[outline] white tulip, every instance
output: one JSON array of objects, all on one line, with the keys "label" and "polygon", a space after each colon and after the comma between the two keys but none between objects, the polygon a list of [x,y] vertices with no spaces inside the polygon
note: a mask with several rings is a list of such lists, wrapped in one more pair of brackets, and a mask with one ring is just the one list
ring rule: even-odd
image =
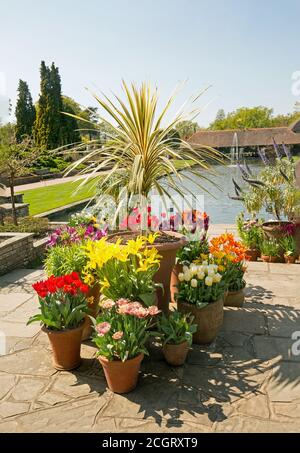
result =
[{"label": "white tulip", "polygon": [[199,280],[203,280],[205,276],[204,272],[202,271],[197,273],[197,277]]},{"label": "white tulip", "polygon": [[202,266],[208,266],[208,264],[207,260],[206,260],[202,262]]},{"label": "white tulip", "polygon": [[191,275],[196,275],[198,270],[197,266],[195,265],[191,265],[190,270],[190,272],[193,274]]},{"label": "white tulip", "polygon": [[180,282],[184,281],[184,274],[183,273],[179,273],[178,275],[178,279]]},{"label": "white tulip", "polygon": [[187,282],[191,280],[192,276],[190,271],[186,272],[184,274],[184,280],[187,281]]},{"label": "white tulip", "polygon": [[215,273],[215,272],[214,268],[212,268],[208,267],[207,269],[207,273],[209,276],[213,276]]},{"label": "white tulip", "polygon": [[198,283],[196,279],[192,279],[191,282],[190,281],[192,287],[195,288],[196,288]]},{"label": "white tulip", "polygon": [[213,278],[211,276],[207,276],[205,279],[205,284],[208,286],[212,286],[213,282]]},{"label": "white tulip", "polygon": [[222,278],[221,274],[217,273],[213,276],[213,281],[216,283],[220,282]]},{"label": "white tulip", "polygon": [[185,265],[183,267],[183,273],[185,273],[189,272],[189,267]]}]

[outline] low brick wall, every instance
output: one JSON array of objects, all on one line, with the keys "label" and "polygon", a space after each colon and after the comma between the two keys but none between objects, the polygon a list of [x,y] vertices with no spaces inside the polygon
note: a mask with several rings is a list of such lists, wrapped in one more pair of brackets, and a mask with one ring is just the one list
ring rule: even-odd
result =
[{"label": "low brick wall", "polygon": [[25,267],[36,258],[38,257],[38,253],[41,253],[42,244],[39,244],[36,248],[33,241],[33,233],[0,233],[0,276],[14,269],[19,268]]}]

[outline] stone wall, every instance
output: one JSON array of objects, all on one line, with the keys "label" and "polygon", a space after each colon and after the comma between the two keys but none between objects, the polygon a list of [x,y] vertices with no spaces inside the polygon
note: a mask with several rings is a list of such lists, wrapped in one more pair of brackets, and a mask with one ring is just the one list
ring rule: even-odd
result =
[{"label": "stone wall", "polygon": [[40,247],[35,247],[33,240],[33,233],[0,233],[0,276],[16,268],[20,268],[25,267],[39,255],[37,254],[41,252]]}]

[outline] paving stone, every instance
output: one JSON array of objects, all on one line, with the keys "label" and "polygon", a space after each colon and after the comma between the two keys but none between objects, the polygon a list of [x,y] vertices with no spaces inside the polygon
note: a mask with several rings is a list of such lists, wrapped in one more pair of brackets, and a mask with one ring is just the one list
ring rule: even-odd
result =
[{"label": "paving stone", "polygon": [[17,384],[13,391],[11,396],[17,401],[33,401],[47,384],[48,382],[46,379],[26,377],[22,377]]},{"label": "paving stone", "polygon": [[300,401],[298,404],[294,404],[288,403],[282,402],[284,403],[274,403],[273,406],[273,410],[276,415],[276,416],[280,417],[289,418],[294,418],[298,420],[300,420]]},{"label": "paving stone", "polygon": [[247,277],[247,286],[246,290],[247,294],[251,292],[254,299],[266,300],[266,298],[272,299],[274,297],[294,297],[299,294],[299,277],[295,276],[290,276],[287,274],[282,278],[275,274],[269,274],[266,276],[260,277],[252,274]]},{"label": "paving stone", "polygon": [[12,389],[14,387],[16,379],[14,375],[4,374],[6,373],[1,373],[0,376],[0,399],[4,398]]},{"label": "paving stone", "polygon": [[28,294],[24,293],[21,293],[15,292],[11,294],[1,294],[0,292],[0,315],[1,317],[3,313],[12,311],[14,310],[25,302],[29,300],[32,296]]},{"label": "paving stone", "polygon": [[47,391],[38,398],[38,401],[52,406],[56,405],[56,404],[65,402],[71,399],[71,397],[63,394],[61,393],[51,391]]},{"label": "paving stone", "polygon": [[51,390],[59,392],[72,398],[77,398],[88,395],[92,392],[103,393],[106,389],[106,384],[103,378],[96,379],[92,379],[88,377],[83,377],[75,371],[72,373],[59,373],[54,383],[51,387]]},{"label": "paving stone", "polygon": [[23,283],[31,284],[35,282],[44,278],[45,274],[43,270],[37,269],[38,270],[30,269],[16,269],[11,272],[0,277],[0,285],[5,285],[3,284],[11,283],[15,285],[20,285]]},{"label": "paving stone", "polygon": [[269,334],[273,336],[291,338],[293,332],[300,330],[300,310],[285,309],[276,309],[276,307],[273,311],[269,310],[267,314],[267,319]]},{"label": "paving stone", "polygon": [[288,276],[294,275],[299,277],[300,275],[300,265],[298,264],[292,264],[287,266],[287,264],[283,263],[273,263],[269,265],[269,272],[272,274],[277,274],[290,275]]},{"label": "paving stone", "polygon": [[28,300],[18,307],[12,312],[2,318],[5,322],[20,323],[24,324],[25,319],[27,321],[30,317],[39,312],[37,298],[34,296]]},{"label": "paving stone", "polygon": [[18,432],[18,423],[16,420],[12,420],[10,421],[0,421],[0,433],[13,433]]},{"label": "paving stone", "polygon": [[265,389],[269,396],[270,401],[275,402],[290,402],[297,401],[300,397],[300,363],[295,363],[281,362],[275,367],[274,367],[272,379],[269,381],[265,387]]},{"label": "paving stone", "polygon": [[35,336],[39,331],[41,327],[37,324],[39,323],[34,324],[26,325],[27,319],[22,323],[0,321],[0,331],[4,333],[6,337],[14,337],[31,338]]},{"label": "paving stone", "polygon": [[287,360],[296,362],[300,364],[300,356],[293,355],[292,350],[292,346],[294,342],[292,339],[284,338],[254,336],[254,346],[257,358],[262,359],[268,360],[280,357],[283,360]]},{"label": "paving stone", "polygon": [[3,401],[4,402],[0,402],[0,417],[6,418],[7,417],[15,416],[20,414],[25,413],[28,411],[30,406],[29,403],[21,403],[17,402]]},{"label": "paving stone", "polygon": [[245,417],[238,415],[225,420],[225,421],[216,424],[215,432],[225,432],[234,433],[238,432],[245,433],[278,433],[285,432],[290,433],[299,432],[299,423],[296,422],[286,423],[271,421],[267,419],[265,420],[254,417]]},{"label": "paving stone", "polygon": [[261,273],[261,272],[265,273],[269,272],[269,267],[270,267],[269,263],[263,262],[255,262],[249,261],[247,264],[247,268],[246,277],[246,279],[249,273],[250,275],[251,271],[257,273]]},{"label": "paving stone", "polygon": [[50,354],[46,353],[43,347],[33,347],[33,348],[24,350],[8,355],[4,356],[0,356],[0,371],[9,373],[14,374],[19,374],[37,376],[49,376],[57,372],[52,366],[51,358]]},{"label": "paving stone", "polygon": [[224,320],[221,332],[225,331],[229,332],[234,331],[245,333],[260,334],[265,334],[265,323],[264,316],[261,314],[251,310],[241,309],[226,308],[224,311]]},{"label": "paving stone", "polygon": [[239,413],[260,418],[267,419],[269,418],[270,414],[267,397],[263,395],[258,394],[258,395],[251,396],[240,401],[236,405],[236,409]]}]

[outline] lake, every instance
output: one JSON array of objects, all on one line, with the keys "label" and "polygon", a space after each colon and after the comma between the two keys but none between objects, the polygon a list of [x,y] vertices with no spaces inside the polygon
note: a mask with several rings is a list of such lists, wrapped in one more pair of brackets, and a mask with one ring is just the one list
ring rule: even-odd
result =
[{"label": "lake", "polygon": [[[212,178],[221,189],[220,191],[216,186],[214,186],[206,182],[203,183],[204,187],[211,193],[207,193],[203,190],[200,190],[194,182],[197,177],[193,175],[189,175],[193,181],[185,181],[185,187],[198,197],[203,203],[202,209],[204,209],[210,217],[211,224],[230,224],[234,223],[237,216],[243,209],[242,203],[238,201],[232,200],[228,197],[228,194],[235,195],[232,180],[233,177],[242,187],[243,183],[240,171],[236,165],[229,165],[227,166],[214,166],[217,175]],[[260,169],[262,165],[261,161],[255,160],[251,160],[249,165],[254,174]],[[77,211],[75,211],[55,217],[55,221],[67,221],[72,213]],[[271,216],[263,212],[262,215],[267,219]],[[182,173],[188,173],[188,170],[183,170]],[[202,173],[205,175],[205,171]]]}]

